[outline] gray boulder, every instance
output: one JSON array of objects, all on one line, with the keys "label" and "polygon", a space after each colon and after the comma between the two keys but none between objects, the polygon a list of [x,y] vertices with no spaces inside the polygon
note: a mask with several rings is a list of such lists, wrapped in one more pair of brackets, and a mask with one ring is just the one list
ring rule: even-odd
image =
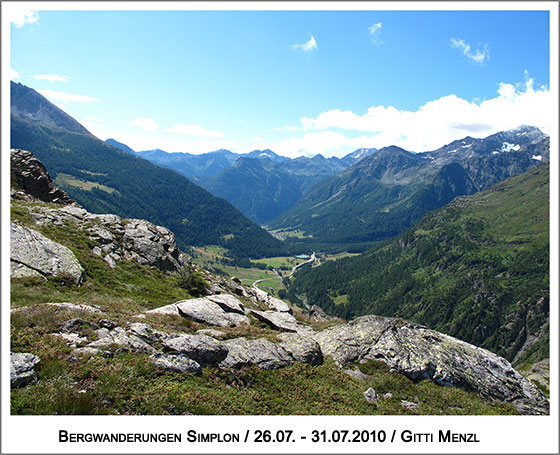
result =
[{"label": "gray boulder", "polygon": [[84,275],[84,270],[72,252],[66,247],[49,239],[35,230],[24,227],[11,222],[10,235],[11,233],[11,248],[10,252],[11,268],[11,277],[41,276],[46,277],[67,276],[77,283],[81,283]]},{"label": "gray boulder", "polygon": [[121,327],[117,327],[107,332],[106,331],[104,337],[90,343],[86,346],[93,348],[106,348],[112,346],[117,346],[123,349],[135,352],[151,353],[156,352],[154,348],[139,337],[132,334],[127,334],[125,330]]},{"label": "gray boulder", "polygon": [[182,266],[181,252],[176,245],[174,234],[166,228],[155,225],[145,220],[133,219],[129,219],[124,225],[123,245],[124,257],[129,260],[134,260],[143,265],[151,265],[165,271],[179,271]]},{"label": "gray boulder", "polygon": [[238,338],[226,341],[224,343],[228,350],[228,355],[218,366],[223,369],[239,369],[243,367],[251,366],[255,365],[266,370],[286,367],[293,364],[293,360],[289,353],[281,346],[264,339],[260,339],[248,340],[244,338]]},{"label": "gray boulder", "polygon": [[547,414],[549,410],[549,402],[537,387],[514,370],[508,361],[486,350],[402,319],[373,316],[364,316],[348,323],[327,329],[314,335],[314,339],[319,343],[324,355],[330,355],[341,367],[353,362],[364,362],[368,360],[378,360],[387,364],[392,370],[403,374],[413,380],[430,379],[441,385],[449,385],[475,392],[486,398],[513,403],[518,410],[525,414]]},{"label": "gray boulder", "polygon": [[278,344],[287,351],[295,361],[305,363],[312,365],[319,365],[323,363],[323,355],[319,344],[311,337],[295,333],[283,333],[278,335],[278,336],[282,341]]},{"label": "gray boulder", "polygon": [[199,334],[195,335],[180,335],[168,337],[163,343],[164,348],[169,350],[183,353],[201,365],[211,365],[216,364],[225,359],[228,353],[228,349],[224,344],[213,338],[206,335]]},{"label": "gray boulder", "polygon": [[35,367],[40,361],[38,356],[28,353],[10,353],[10,382],[12,388],[21,387],[36,381],[37,379],[34,369]]},{"label": "gray boulder", "polygon": [[249,324],[250,322],[246,316],[236,313],[228,312],[224,311],[220,305],[205,298],[184,300],[176,303],[177,310],[180,315],[184,317],[198,322],[221,327],[235,327],[244,324]]},{"label": "gray boulder", "polygon": [[373,403],[379,401],[380,398],[374,389],[370,387],[364,392],[364,396],[367,402],[369,403]]},{"label": "gray boulder", "polygon": [[257,301],[265,305],[273,311],[282,312],[292,313],[292,311],[288,304],[283,301],[276,298],[270,295],[266,292],[254,286],[250,291],[251,293]]},{"label": "gray boulder", "polygon": [[158,353],[160,352],[152,354],[151,358],[154,365],[167,371],[171,371],[181,373],[197,373],[201,370],[201,366],[196,362],[183,353]]},{"label": "gray boulder", "polygon": [[127,330],[127,336],[135,336],[148,343],[152,343],[166,339],[169,335],[164,332],[155,329],[148,324],[144,323],[140,323],[129,323]]},{"label": "gray boulder", "polygon": [[243,315],[245,314],[244,305],[240,300],[233,296],[229,294],[221,294],[217,295],[211,295],[207,296],[207,299],[219,305],[224,311],[229,312],[237,313]]},{"label": "gray boulder", "polygon": [[298,324],[298,322],[292,314],[285,312],[269,311],[264,311],[250,310],[250,314],[254,316],[259,320],[269,325],[272,329],[284,332],[295,332],[309,330],[311,330]]}]

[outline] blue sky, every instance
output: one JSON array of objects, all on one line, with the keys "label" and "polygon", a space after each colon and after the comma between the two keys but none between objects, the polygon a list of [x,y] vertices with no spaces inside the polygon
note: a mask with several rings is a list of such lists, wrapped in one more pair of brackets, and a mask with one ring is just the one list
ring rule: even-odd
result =
[{"label": "blue sky", "polygon": [[378,147],[395,144],[413,151],[430,150],[468,134],[481,137],[526,122],[550,129],[553,105],[549,90],[549,13],[545,11],[304,11],[28,11],[24,16],[22,7],[12,16],[10,51],[11,78],[41,92],[102,139],[113,137],[140,151],[158,147],[171,152],[203,153],[223,147],[240,153],[264,147],[289,156],[322,154],[341,156],[360,147]]}]

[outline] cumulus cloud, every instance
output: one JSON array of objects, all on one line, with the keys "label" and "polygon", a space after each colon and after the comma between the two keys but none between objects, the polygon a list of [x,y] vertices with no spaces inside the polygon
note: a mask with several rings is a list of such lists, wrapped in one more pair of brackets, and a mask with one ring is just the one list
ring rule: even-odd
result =
[{"label": "cumulus cloud", "polygon": [[306,52],[316,49],[318,47],[315,39],[312,35],[309,40],[307,42],[299,44],[294,44],[290,47],[295,50],[300,49]]},{"label": "cumulus cloud", "polygon": [[36,90],[40,93],[47,98],[56,102],[75,102],[79,103],[90,102],[99,102],[100,99],[93,97],[79,94],[75,94],[45,89],[47,90]]},{"label": "cumulus cloud", "polygon": [[65,75],[45,74],[43,75],[34,75],[33,78],[35,79],[42,80],[46,80],[52,82],[67,82],[69,79],[69,77]]},{"label": "cumulus cloud", "polygon": [[458,49],[465,56],[474,62],[480,64],[484,63],[485,61],[489,59],[489,49],[487,44],[483,43],[474,52],[470,45],[462,39],[455,38],[451,38],[451,47]]},{"label": "cumulus cloud", "polygon": [[144,131],[156,131],[159,127],[155,121],[154,119],[138,116],[134,121],[128,122],[127,123],[128,126],[138,127]]},{"label": "cumulus cloud", "polygon": [[9,72],[10,80],[12,80],[19,79],[20,75],[19,74],[16,70],[10,68]]},{"label": "cumulus cloud", "polygon": [[368,28],[370,34],[370,38],[372,42],[378,46],[382,44],[381,35],[382,24],[383,23],[379,22],[374,24]]},{"label": "cumulus cloud", "polygon": [[10,22],[19,28],[26,24],[33,24],[39,22],[39,16],[37,12],[33,10],[27,9],[16,4],[17,5],[12,4],[7,11],[9,12]]},{"label": "cumulus cloud", "polygon": [[362,115],[349,111],[334,109],[322,113],[315,117],[301,117],[302,129],[307,132],[303,137],[287,139],[275,144],[262,144],[277,152],[289,156],[321,154],[339,156],[361,147],[380,147],[396,145],[411,151],[419,152],[436,149],[452,141],[469,135],[479,137],[484,137],[500,131],[512,129],[524,124],[536,126],[550,135],[556,120],[552,96],[546,87],[534,88],[534,81],[527,76],[525,82],[520,84],[500,83],[496,97],[481,101],[468,101],[453,94],[428,102],[414,111],[400,110],[392,106],[372,106]]},{"label": "cumulus cloud", "polygon": [[223,138],[224,134],[220,131],[207,130],[200,125],[196,124],[177,124],[166,130],[168,132],[189,136],[197,137],[218,138]]},{"label": "cumulus cloud", "polygon": [[295,126],[282,125],[284,126],[280,127],[274,128],[274,131],[298,131],[299,129],[299,127]]}]

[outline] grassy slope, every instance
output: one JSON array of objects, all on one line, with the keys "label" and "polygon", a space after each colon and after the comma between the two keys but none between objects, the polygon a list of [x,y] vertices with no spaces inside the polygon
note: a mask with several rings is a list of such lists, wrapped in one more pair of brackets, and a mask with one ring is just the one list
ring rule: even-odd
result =
[{"label": "grassy slope", "polygon": [[[30,352],[40,356],[41,361],[36,370],[39,379],[38,383],[11,390],[11,410],[12,414],[220,414],[442,414],[505,414],[516,413],[511,406],[490,403],[473,394],[425,381],[416,383],[374,364],[359,366],[372,377],[364,381],[357,380],[340,371],[329,359],[319,367],[298,364],[278,371],[262,371],[256,368],[230,373],[208,368],[199,375],[164,372],[156,369],[146,355],[126,353],[114,348],[112,356],[86,356],[70,362],[71,349],[53,333],[58,332],[63,322],[76,317],[95,323],[102,317],[124,326],[139,312],[189,297],[189,293],[180,287],[176,276],[164,274],[156,269],[122,261],[112,270],[99,258],[92,254],[88,238],[77,229],[49,226],[40,229],[45,235],[71,248],[87,272],[87,281],[80,287],[70,286],[59,279],[11,279],[11,308],[29,306],[27,310],[13,312],[10,319],[11,349],[15,352]],[[149,315],[145,322],[162,331],[192,333],[206,326],[175,316]],[[106,313],[102,315],[64,311],[36,304],[61,301],[97,305]],[[228,337],[265,337],[274,341],[276,333],[255,322],[252,326],[219,330],[225,331]],[[22,224],[35,227],[26,210],[27,203],[12,204],[12,217]],[[362,393],[371,386],[380,393],[391,392],[394,397],[375,404],[367,404]],[[420,402],[418,411],[405,410],[400,404],[401,399]],[[80,333],[91,338],[96,336],[89,327],[83,326]]]},{"label": "grassy slope", "polygon": [[[535,334],[545,325],[548,317],[549,273],[549,205],[548,165],[544,165],[504,182],[487,191],[468,197],[459,198],[447,207],[430,213],[412,228],[396,238],[359,257],[339,261],[311,270],[304,270],[298,274],[290,295],[306,293],[309,302],[318,303],[335,314],[349,318],[364,314],[399,316],[416,321],[491,350],[511,360],[522,346],[528,331]],[[546,335],[528,354],[533,361],[548,357],[548,339]],[[348,305],[337,305],[338,297],[349,294]]]}]

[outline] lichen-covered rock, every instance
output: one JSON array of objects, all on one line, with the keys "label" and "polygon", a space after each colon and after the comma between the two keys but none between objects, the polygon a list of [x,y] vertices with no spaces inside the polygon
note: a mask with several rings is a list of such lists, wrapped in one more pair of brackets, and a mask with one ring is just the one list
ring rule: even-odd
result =
[{"label": "lichen-covered rock", "polygon": [[185,354],[190,358],[202,365],[213,365],[218,363],[226,358],[228,351],[227,347],[222,343],[215,339],[206,335],[199,334],[195,335],[183,335],[169,336],[163,343],[164,347],[172,351],[181,352]]},{"label": "lichen-covered rock", "polygon": [[486,350],[454,338],[401,319],[375,316],[364,316],[348,323],[327,329],[314,335],[314,339],[319,343],[324,355],[331,355],[340,367],[356,361],[379,360],[390,366],[392,370],[401,373],[414,380],[429,379],[443,385],[450,385],[478,393],[484,397],[513,403],[519,411],[525,414],[545,414],[549,412],[549,402],[537,387],[514,370],[508,361]]},{"label": "lichen-covered rock", "polygon": [[171,371],[181,373],[197,373],[201,370],[201,366],[195,361],[189,358],[186,354],[174,352],[172,353],[158,353],[160,352],[152,354],[151,358],[154,365],[168,371]]},{"label": "lichen-covered rock", "polygon": [[275,369],[287,367],[293,364],[293,360],[289,353],[281,346],[264,339],[260,339],[248,340],[244,338],[236,338],[223,342],[228,350],[228,355],[218,366],[223,369],[238,369],[244,367],[255,365],[263,369]]},{"label": "lichen-covered rock", "polygon": [[11,277],[39,276],[48,277],[66,276],[78,284],[82,282],[84,270],[72,252],[66,247],[49,239],[35,230],[11,223],[11,247],[10,251],[11,269]]},{"label": "lichen-covered rock", "polygon": [[244,306],[240,300],[233,296],[229,294],[221,294],[217,295],[210,295],[205,298],[219,305],[224,311],[238,313],[242,315],[246,314],[245,313]]},{"label": "lichen-covered rock", "polygon": [[250,310],[250,313],[259,320],[265,323],[275,330],[278,330],[284,332],[296,332],[310,330],[309,328],[299,325],[298,322],[292,314],[285,312],[269,311],[271,310],[264,311]]},{"label": "lichen-covered rock", "polygon": [[254,287],[250,290],[250,294],[259,302],[265,305],[273,311],[279,312],[283,312],[292,313],[292,311],[288,304],[283,301],[276,298],[270,295],[266,292],[258,288]]},{"label": "lichen-covered rock", "polygon": [[205,298],[192,299],[180,301],[174,304],[177,308],[178,314],[184,317],[198,322],[221,327],[235,327],[244,324],[249,324],[250,322],[246,316],[236,313],[228,312],[224,311],[220,305]]},{"label": "lichen-covered rock", "polygon": [[36,381],[37,379],[34,369],[35,367],[40,361],[39,357],[30,353],[10,353],[10,382],[12,388],[21,387]]},{"label": "lichen-covered rock", "polygon": [[11,149],[10,153],[11,161],[11,176],[12,184],[16,185],[26,194],[41,201],[62,204],[71,204],[75,202],[69,197],[67,193],[54,185],[45,167],[31,152],[20,149]]},{"label": "lichen-covered rock", "polygon": [[364,396],[367,402],[369,403],[373,403],[379,401],[380,398],[374,389],[370,387],[364,392]]},{"label": "lichen-covered rock", "polygon": [[150,325],[146,323],[140,323],[131,323],[128,325],[127,332],[128,336],[133,335],[139,338],[148,343],[153,343],[158,341],[165,340],[169,335],[166,333],[155,329]]},{"label": "lichen-covered rock", "polygon": [[152,353],[156,350],[152,346],[133,334],[127,334],[125,330],[121,327],[116,327],[108,332],[104,337],[90,343],[86,346],[93,348],[106,348],[114,345],[126,350],[129,350],[135,352]]},{"label": "lichen-covered rock", "polygon": [[290,354],[295,361],[305,363],[312,365],[320,365],[323,361],[323,355],[319,344],[314,339],[309,336],[302,335],[297,333],[282,333],[277,336],[281,339],[280,346],[282,347]]},{"label": "lichen-covered rock", "polygon": [[143,265],[151,265],[165,271],[176,271],[180,270],[182,266],[181,253],[175,243],[175,237],[173,233],[164,227],[155,225],[145,220],[132,219],[124,224],[123,248],[125,258],[129,260],[134,260]]}]

